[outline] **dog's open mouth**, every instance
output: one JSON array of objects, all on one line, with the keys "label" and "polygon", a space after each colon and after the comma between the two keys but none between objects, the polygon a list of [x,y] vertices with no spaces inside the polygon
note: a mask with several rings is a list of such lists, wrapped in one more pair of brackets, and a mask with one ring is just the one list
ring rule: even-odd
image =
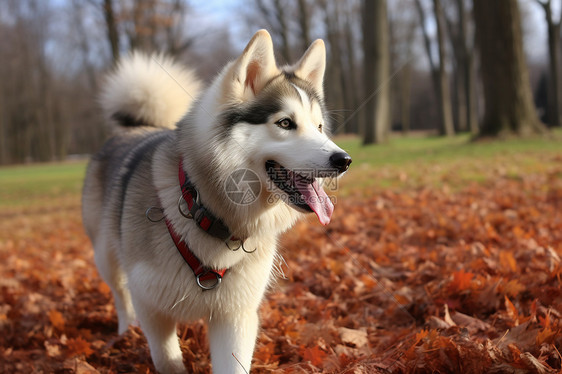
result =
[{"label": "dog's open mouth", "polygon": [[268,160],[265,165],[268,176],[275,186],[287,194],[283,199],[286,203],[305,212],[315,212],[321,224],[326,225],[330,222],[334,207],[332,202],[327,195],[314,176],[312,171],[293,171],[286,168],[277,162],[272,160]]}]

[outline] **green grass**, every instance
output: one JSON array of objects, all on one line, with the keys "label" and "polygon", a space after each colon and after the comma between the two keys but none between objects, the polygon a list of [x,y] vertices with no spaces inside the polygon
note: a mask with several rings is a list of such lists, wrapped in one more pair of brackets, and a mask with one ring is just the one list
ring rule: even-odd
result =
[{"label": "green grass", "polygon": [[524,152],[562,152],[562,129],[553,132],[549,138],[539,138],[521,139],[515,138],[507,140],[485,141],[471,142],[469,134],[463,134],[450,138],[433,136],[427,137],[418,136],[400,137],[393,137],[387,144],[362,146],[360,138],[350,138],[346,137],[337,141],[340,146],[347,150],[352,157],[356,165],[365,163],[373,166],[390,165],[399,165],[418,161],[431,162],[449,162],[453,160],[476,158],[481,159],[488,159],[500,155],[516,154]]},{"label": "green grass", "polygon": [[451,137],[394,136],[387,144],[362,146],[359,138],[343,137],[335,141],[352,156],[353,162],[348,175],[342,180],[341,185],[344,194],[357,189],[390,188],[398,188],[441,187],[445,185],[453,189],[461,188],[468,183],[482,183],[494,177],[507,177],[518,178],[525,174],[546,172],[562,162],[562,128],[552,132],[548,138],[541,137],[525,139],[517,138],[502,140],[470,142],[470,136],[465,134]]},{"label": "green grass", "polygon": [[[340,182],[340,193],[347,194],[359,190],[369,193],[374,189],[395,188],[393,189],[416,188],[427,186],[441,188],[445,185],[455,189],[472,182],[481,183],[491,178],[500,177],[518,178],[529,173],[552,173],[552,170],[559,170],[555,177],[562,178],[562,129],[551,133],[551,138],[517,139],[494,141],[470,142],[469,135],[459,135],[451,138],[414,136],[406,137],[395,136],[387,144],[362,147],[360,138],[348,137],[337,138],[336,142],[352,156],[353,163],[349,172]],[[48,206],[53,207],[79,204],[81,188],[87,161],[70,162],[0,167],[0,214],[14,210],[29,209]]]},{"label": "green grass", "polygon": [[66,201],[69,199],[76,199],[80,193],[85,172],[86,165],[86,161],[74,161],[69,162],[12,166],[0,168],[0,207],[6,208],[32,207],[37,205],[42,206],[47,202],[52,203]]}]

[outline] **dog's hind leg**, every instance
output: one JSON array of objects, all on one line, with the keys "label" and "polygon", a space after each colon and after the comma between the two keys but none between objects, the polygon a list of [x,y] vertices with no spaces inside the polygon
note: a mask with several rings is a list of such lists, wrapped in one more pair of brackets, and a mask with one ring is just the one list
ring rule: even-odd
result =
[{"label": "dog's hind leg", "polygon": [[148,342],[152,359],[155,367],[159,373],[167,374],[170,373],[186,373],[176,329],[176,322],[171,318],[151,308],[145,307],[142,303],[137,303],[135,298],[135,305],[142,330]]},{"label": "dog's hind leg", "polygon": [[213,316],[209,323],[209,335],[211,355],[214,374],[227,374],[225,373],[245,374],[249,373],[258,329],[258,320],[257,311],[245,311],[234,316]]},{"label": "dog's hind leg", "polygon": [[134,323],[136,318],[129,290],[127,286],[127,279],[126,275],[121,267],[116,254],[116,250],[110,243],[116,243],[102,236],[101,240],[97,240],[95,244],[94,257],[98,270],[102,278],[109,286],[112,292],[118,317],[118,333],[122,334],[127,331],[130,324]]}]

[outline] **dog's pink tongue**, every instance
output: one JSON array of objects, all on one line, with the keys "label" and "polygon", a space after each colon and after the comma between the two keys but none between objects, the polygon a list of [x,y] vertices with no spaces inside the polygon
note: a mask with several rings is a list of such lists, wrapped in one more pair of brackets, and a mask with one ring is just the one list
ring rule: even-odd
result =
[{"label": "dog's pink tongue", "polygon": [[326,225],[330,222],[334,207],[334,206],[323,189],[316,180],[312,183],[296,183],[296,186],[305,199],[306,202],[315,213],[322,225]]}]

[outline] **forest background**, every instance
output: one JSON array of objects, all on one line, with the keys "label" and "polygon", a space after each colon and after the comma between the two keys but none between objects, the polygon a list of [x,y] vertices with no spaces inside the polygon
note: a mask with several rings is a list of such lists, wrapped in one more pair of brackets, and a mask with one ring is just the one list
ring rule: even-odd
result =
[{"label": "forest background", "polygon": [[[0,55],[0,164],[60,160],[72,155],[93,153],[106,137],[108,131],[101,117],[96,95],[103,82],[101,78],[122,56],[133,50],[167,53],[190,65],[206,80],[211,79],[225,63],[235,57],[257,28],[266,28],[272,33],[278,57],[283,63],[292,63],[315,38],[324,38],[328,49],[328,67],[326,79],[326,99],[336,133],[358,134],[367,143],[387,142],[390,131],[429,130],[447,136],[461,132],[490,136],[514,132],[519,134],[544,130],[544,126],[560,126],[560,51],[562,42],[560,35],[560,0],[502,0],[496,10],[486,2],[462,0],[397,0],[393,1],[275,0],[189,2],[185,0],[0,0]],[[492,112],[502,106],[493,100],[510,92],[520,92],[526,99],[506,103],[506,110],[518,114],[510,125],[502,124]],[[503,72],[512,71],[514,78],[498,79]],[[503,30],[516,30],[513,35],[503,35]],[[485,15],[493,15],[488,23]]]},{"label": "forest background", "polygon": [[[92,248],[80,224],[80,198],[87,157],[110,135],[95,99],[106,72],[133,49],[165,52],[192,66],[208,82],[227,61],[238,55],[257,28],[269,29],[280,61],[293,62],[314,38],[324,38],[329,52],[325,94],[338,144],[353,156],[352,168],[338,182],[336,209],[330,226],[322,227],[312,219],[302,221],[280,240],[281,271],[260,309],[261,326],[252,367],[253,373],[562,373],[562,156],[560,120],[560,26],[561,0],[294,0],[208,1],[157,0],[0,0],[0,209],[0,373],[85,373],[154,372],[146,341],[137,326],[120,337],[110,289],[97,275]],[[204,321],[178,325],[181,348],[189,373],[209,373],[210,361]]]}]

